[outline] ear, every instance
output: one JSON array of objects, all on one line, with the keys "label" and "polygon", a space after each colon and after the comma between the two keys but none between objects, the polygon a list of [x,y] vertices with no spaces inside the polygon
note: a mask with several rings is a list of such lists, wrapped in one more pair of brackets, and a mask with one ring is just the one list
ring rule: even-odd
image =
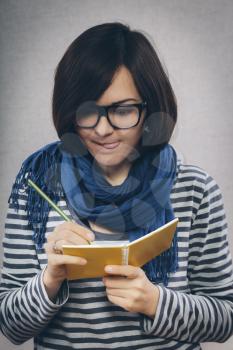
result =
[{"label": "ear", "polygon": [[154,146],[165,143],[169,142],[171,136],[174,129],[175,123],[174,119],[168,114],[163,112],[155,112],[157,113],[153,113],[146,118],[143,125],[142,140],[142,146]]}]

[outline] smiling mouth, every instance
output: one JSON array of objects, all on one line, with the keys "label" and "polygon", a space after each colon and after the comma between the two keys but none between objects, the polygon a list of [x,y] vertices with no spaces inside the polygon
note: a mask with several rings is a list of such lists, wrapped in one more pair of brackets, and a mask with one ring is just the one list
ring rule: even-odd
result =
[{"label": "smiling mouth", "polygon": [[101,144],[97,143],[95,144],[97,145],[103,149],[107,149],[111,150],[117,148],[120,143],[121,142],[116,142],[112,143],[105,143]]}]

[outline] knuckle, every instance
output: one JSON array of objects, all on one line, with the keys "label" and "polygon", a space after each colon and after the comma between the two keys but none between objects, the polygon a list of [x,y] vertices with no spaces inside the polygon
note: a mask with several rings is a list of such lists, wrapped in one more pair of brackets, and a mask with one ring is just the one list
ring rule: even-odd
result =
[{"label": "knuckle", "polygon": [[141,298],[141,293],[138,289],[135,293],[134,298],[135,302],[139,301]]},{"label": "knuckle", "polygon": [[128,312],[129,311],[133,311],[134,307],[134,302],[131,298],[131,300],[128,300],[127,305]]},{"label": "knuckle", "polygon": [[145,287],[145,284],[141,282],[143,281],[138,281],[138,282],[135,288],[136,296],[138,297],[139,294],[141,294]]},{"label": "knuckle", "polygon": [[44,243],[44,248],[47,253],[49,251],[51,246],[51,242],[48,242]]},{"label": "knuckle", "polygon": [[108,280],[106,279],[104,283],[105,287],[108,288],[109,286]]},{"label": "knuckle", "polygon": [[138,279],[137,284],[137,285],[139,289],[143,289],[145,285],[145,283],[144,279]]},{"label": "knuckle", "polygon": [[70,236],[70,231],[66,230],[65,230],[61,233],[64,233],[62,235],[64,240],[68,240]]},{"label": "knuckle", "polygon": [[47,242],[50,243],[54,240],[52,233],[51,235],[48,235]]},{"label": "knuckle", "polygon": [[138,276],[142,276],[143,272],[143,270],[141,268],[137,267],[135,268],[135,272]]}]

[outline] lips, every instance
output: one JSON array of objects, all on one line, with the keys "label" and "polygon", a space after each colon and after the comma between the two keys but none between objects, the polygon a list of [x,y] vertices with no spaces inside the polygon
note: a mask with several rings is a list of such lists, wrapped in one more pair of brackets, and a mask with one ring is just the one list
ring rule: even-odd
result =
[{"label": "lips", "polygon": [[114,149],[120,144],[119,140],[118,142],[106,143],[95,143],[102,148],[107,149],[111,149],[109,150]]},{"label": "lips", "polygon": [[119,144],[119,142],[114,142],[116,143],[108,143],[100,145],[108,149],[112,149],[116,148]]}]

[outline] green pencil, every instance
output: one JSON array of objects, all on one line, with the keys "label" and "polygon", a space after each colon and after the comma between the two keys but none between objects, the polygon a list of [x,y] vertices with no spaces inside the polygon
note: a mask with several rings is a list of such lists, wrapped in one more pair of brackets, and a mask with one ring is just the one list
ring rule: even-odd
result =
[{"label": "green pencil", "polygon": [[[65,221],[71,221],[65,213],[49,198],[34,182],[30,179],[28,179],[28,184],[35,189],[37,193],[49,203],[61,217],[63,217]],[[92,244],[87,240],[88,244]]]}]

